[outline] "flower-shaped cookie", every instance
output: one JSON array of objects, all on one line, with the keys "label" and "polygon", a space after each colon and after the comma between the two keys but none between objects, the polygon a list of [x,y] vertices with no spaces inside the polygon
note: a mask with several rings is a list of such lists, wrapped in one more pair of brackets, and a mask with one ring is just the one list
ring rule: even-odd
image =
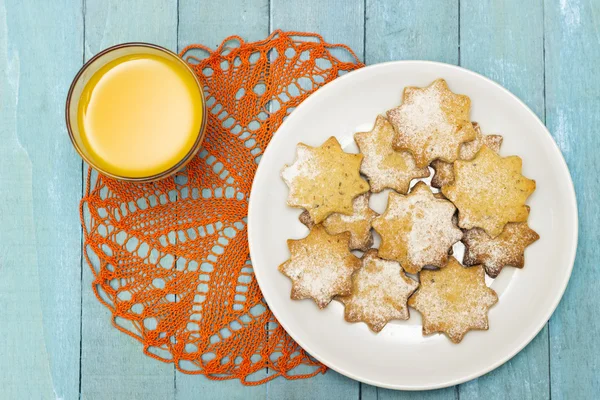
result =
[{"label": "flower-shaped cookie", "polygon": [[[350,234],[350,239],[349,246],[351,250],[357,250],[366,251],[373,245],[373,236],[371,230],[372,226],[372,222],[379,214],[372,210],[369,206],[370,193],[366,193],[357,197],[353,203],[353,211],[352,215],[346,215],[338,213],[333,213],[322,222],[327,232],[333,235],[348,231]],[[306,211],[299,216],[300,221],[310,229],[315,225],[310,217],[309,213]]]},{"label": "flower-shaped cookie", "polygon": [[447,263],[448,253],[454,243],[458,242],[462,236],[462,231],[453,223],[452,219],[456,209],[452,203],[447,200],[436,198],[427,185],[423,182],[418,182],[409,194],[405,196],[390,191],[386,212],[372,222],[374,229],[380,234],[382,239],[378,255],[383,258],[399,261],[403,268],[410,273],[417,273],[426,265],[442,267]]},{"label": "flower-shaped cookie", "polygon": [[469,161],[455,161],[454,166],[455,182],[451,185],[442,187],[442,193],[459,209],[459,227],[466,229],[481,227],[492,237],[498,236],[508,222],[523,222],[527,220],[529,211],[525,203],[527,199],[535,189],[535,181],[526,178],[521,175],[522,159],[517,156],[502,158],[484,145],[473,159]]},{"label": "flower-shaped cookie", "polygon": [[462,240],[465,245],[465,252],[463,263],[468,266],[477,265],[483,265],[487,274],[495,279],[505,266],[510,266],[518,268],[523,268],[524,264],[524,254],[526,247],[533,243],[539,239],[539,235],[528,226],[527,222],[521,222],[519,223],[510,223],[506,224],[501,234],[495,238],[491,238],[484,230],[477,228],[466,231]]},{"label": "flower-shaped cookie", "polygon": [[409,318],[407,301],[410,296],[418,287],[418,283],[405,275],[399,263],[394,261],[384,260],[377,256],[377,250],[373,249],[365,253],[362,258],[362,267],[352,277],[352,293],[348,296],[336,298],[345,305],[345,319],[349,322],[365,322],[373,332],[380,332],[389,321],[394,319],[405,320]]},{"label": "flower-shaped cookie", "polygon": [[[469,160],[473,158],[484,144],[497,153],[499,153],[503,138],[501,135],[483,135],[480,126],[476,122],[472,122],[473,126],[476,132],[476,136],[475,140],[468,142],[462,144],[459,151],[459,160]],[[453,163],[448,163],[439,159],[432,162],[431,167],[436,171],[431,181],[431,187],[440,188],[445,185],[451,185],[454,181],[454,168]]]},{"label": "flower-shaped cookie", "polygon": [[288,246],[292,257],[278,267],[280,271],[292,280],[291,299],[298,300],[312,298],[321,309],[329,304],[333,297],[338,295],[342,296],[351,294],[351,276],[361,265],[361,261],[349,251],[349,245],[350,233],[346,232],[336,235],[329,235],[321,225],[314,225],[307,237],[299,240],[288,240]]},{"label": "flower-shaped cookie", "polygon": [[409,306],[414,308],[422,314],[424,335],[441,332],[445,333],[453,343],[459,343],[469,330],[488,330],[488,319],[487,315],[489,308],[498,301],[497,294],[485,285],[485,273],[481,266],[464,268],[454,257],[450,257],[447,266],[438,270],[423,270],[420,274],[420,287],[409,300]]},{"label": "flower-shaped cookie", "polygon": [[326,217],[335,212],[351,215],[353,211],[353,201],[355,197],[369,190],[369,185],[360,175],[359,170],[363,156],[359,154],[353,154],[345,153],[335,137],[331,137],[319,147],[311,147],[299,142],[297,149],[297,160],[290,166],[284,167],[281,174],[283,179],[290,189],[287,202],[289,206],[306,209],[315,223],[319,225]]},{"label": "flower-shaped cookie", "polygon": [[361,165],[360,172],[368,177],[372,191],[377,193],[386,188],[391,188],[403,194],[407,193],[412,179],[428,177],[430,173],[427,167],[417,168],[413,156],[407,151],[396,152],[392,147],[392,143],[394,135],[394,129],[384,116],[378,116],[371,132],[359,132],[354,135],[355,140],[364,158]]},{"label": "flower-shaped cookie", "polygon": [[462,143],[474,140],[476,135],[469,118],[471,101],[468,96],[452,93],[444,79],[438,79],[429,86],[424,88],[408,87],[404,89],[402,105],[387,111],[387,117],[394,127],[396,133],[393,144],[395,150],[409,150],[414,157],[418,167],[425,167],[438,158],[448,162],[454,162],[458,157],[459,149]]}]

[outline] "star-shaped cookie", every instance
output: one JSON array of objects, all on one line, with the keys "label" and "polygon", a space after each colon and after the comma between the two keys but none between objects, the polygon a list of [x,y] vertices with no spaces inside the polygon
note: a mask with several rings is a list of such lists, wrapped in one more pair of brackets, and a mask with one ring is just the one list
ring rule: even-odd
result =
[{"label": "star-shaped cookie", "polygon": [[445,333],[453,343],[459,343],[467,332],[471,330],[488,330],[488,319],[487,315],[489,308],[498,301],[497,294],[485,285],[485,274],[482,266],[464,268],[454,257],[450,257],[447,266],[438,270],[423,270],[420,274],[420,287],[409,300],[409,306],[414,308],[422,314],[423,324],[423,335],[429,335],[435,333]]},{"label": "star-shaped cookie", "polygon": [[[495,152],[499,153],[503,138],[501,135],[483,135],[480,126],[476,122],[472,122],[473,126],[476,132],[476,137],[473,141],[467,142],[462,144],[459,151],[459,160],[469,160],[473,158],[480,149],[482,145],[485,145]],[[452,163],[448,163],[439,159],[432,161],[431,166],[435,172],[430,183],[432,187],[440,188],[445,185],[449,185],[453,183],[454,179],[454,167]]]},{"label": "star-shaped cookie", "polygon": [[353,210],[353,201],[355,197],[369,190],[369,184],[360,175],[359,170],[363,156],[359,154],[350,154],[344,152],[335,137],[331,137],[319,147],[311,147],[299,142],[297,149],[297,160],[290,166],[285,166],[281,174],[283,179],[290,189],[287,204],[291,206],[306,209],[315,223],[319,225],[326,217],[335,212],[351,215]]},{"label": "star-shaped cookie", "polygon": [[354,138],[361,152],[364,156],[360,170],[369,180],[372,191],[377,193],[388,187],[404,194],[408,193],[411,179],[428,177],[430,173],[427,167],[420,168],[416,167],[415,160],[408,151],[395,151],[392,147],[392,141],[395,134],[392,125],[384,116],[378,116],[371,132],[360,132],[355,134]]},{"label": "star-shaped cookie", "polygon": [[397,150],[409,150],[414,157],[418,167],[427,167],[434,159],[441,159],[447,162],[454,162],[458,157],[459,149],[462,143],[474,140],[476,135],[469,118],[471,101],[468,96],[453,93],[449,88],[445,80],[439,78],[426,88],[408,87],[404,89],[402,105],[387,111],[387,117],[392,124],[396,133],[392,146]]},{"label": "star-shaped cookie", "polygon": [[501,234],[495,238],[491,238],[484,230],[477,228],[466,231],[462,240],[465,245],[465,252],[463,262],[466,266],[479,265],[483,265],[487,274],[491,277],[495,278],[502,271],[503,267],[508,266],[519,268],[523,268],[524,264],[524,254],[526,247],[533,243],[539,239],[539,235],[528,226],[527,222],[507,223]]},{"label": "star-shaped cookie", "polygon": [[409,319],[409,313],[407,303],[409,297],[418,288],[418,283],[405,275],[402,268],[398,262],[380,259],[377,255],[377,249],[371,249],[362,256],[362,267],[352,277],[352,294],[336,298],[345,305],[345,319],[349,322],[365,322],[373,332],[380,332],[389,321],[394,319],[405,320]]},{"label": "star-shaped cookie", "polygon": [[451,221],[456,209],[450,201],[436,198],[427,185],[423,182],[418,182],[407,196],[390,191],[386,212],[374,220],[373,227],[381,235],[381,244],[379,250],[379,256],[386,259],[399,261],[403,268],[409,273],[418,273],[425,265],[442,267],[447,263],[448,253],[454,243],[458,242],[462,236],[462,231]]},{"label": "star-shaped cookie", "polygon": [[473,159],[469,161],[455,161],[454,166],[455,180],[453,184],[441,187],[442,192],[449,200],[453,202],[459,211],[459,227],[466,229],[481,227],[492,237],[498,236],[508,222],[523,222],[527,220],[529,212],[525,202],[535,189],[535,181],[526,178],[521,175],[522,161],[520,157],[514,156],[503,158],[484,145]]},{"label": "star-shaped cookie", "polygon": [[278,267],[280,271],[292,280],[291,298],[295,300],[308,299],[313,299],[320,309],[326,307],[334,296],[342,296],[351,294],[351,276],[361,265],[361,261],[350,252],[348,245],[350,238],[350,233],[346,232],[336,235],[329,235],[321,225],[314,225],[307,237],[299,240],[288,240],[288,245],[291,255],[290,259]]},{"label": "star-shaped cookie", "polygon": [[[370,193],[366,193],[357,197],[353,203],[353,211],[352,215],[346,215],[338,213],[333,213],[322,222],[327,232],[333,235],[348,231],[350,234],[350,239],[349,246],[351,250],[367,251],[373,245],[373,236],[371,230],[372,226],[372,222],[379,214],[372,210],[369,206]],[[315,225],[308,212],[304,211],[299,217],[300,221],[310,229]]]}]

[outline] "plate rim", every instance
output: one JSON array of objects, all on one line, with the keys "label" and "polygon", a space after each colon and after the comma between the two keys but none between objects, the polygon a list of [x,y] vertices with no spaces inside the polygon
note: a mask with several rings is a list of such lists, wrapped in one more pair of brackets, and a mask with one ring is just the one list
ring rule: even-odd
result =
[{"label": "plate rim", "polygon": [[[355,70],[333,80],[314,92],[294,110],[309,104],[323,94],[325,88],[335,86],[356,75],[363,74],[367,71],[394,65],[411,64],[428,64],[457,70],[477,78],[481,78],[507,94],[531,115],[551,140],[553,150],[558,156],[558,160],[566,170],[568,179],[568,196],[572,203],[570,219],[574,234],[571,238],[568,271],[559,294],[544,314],[543,323],[516,346],[514,350],[494,363],[466,376],[431,385],[416,385],[390,384],[369,379],[365,379],[355,375],[311,352],[308,346],[300,339],[288,331],[286,324],[282,322],[274,309],[269,307],[278,322],[292,339],[309,354],[323,364],[335,371],[354,380],[371,385],[388,389],[412,391],[441,389],[464,383],[482,376],[494,370],[507,362],[524,349],[539,333],[549,321],[563,297],[571,277],[577,255],[579,228],[578,207],[576,193],[571,173],[564,157],[552,134],[540,119],[521,99],[498,83],[491,79],[478,73],[460,66],[440,62],[424,60],[398,60],[372,64]],[[262,167],[263,163],[259,163],[251,187],[248,206],[248,220],[247,227],[250,258],[252,260],[253,249],[252,230],[255,220],[252,216],[254,192],[259,190],[256,185],[256,179],[266,167]],[[270,143],[283,127],[288,126],[296,113],[292,112],[282,123],[273,135],[269,144],[262,154],[263,156],[269,151]],[[269,301],[262,290],[262,275],[253,263],[254,273],[265,302],[269,306]]]}]

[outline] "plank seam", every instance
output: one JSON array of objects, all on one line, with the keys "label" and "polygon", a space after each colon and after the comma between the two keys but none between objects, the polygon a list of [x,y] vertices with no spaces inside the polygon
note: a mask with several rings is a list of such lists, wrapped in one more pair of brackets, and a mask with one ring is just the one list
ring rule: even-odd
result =
[{"label": "plank seam", "polygon": [[[82,359],[83,325],[83,278],[84,258],[83,254],[84,250],[83,243],[83,225],[80,228],[80,320],[79,333],[80,337],[79,346],[79,361],[78,396],[80,400],[82,397]],[[85,53],[86,13],[86,0],[81,0],[82,10],[81,14],[82,20],[82,64],[85,64]],[[83,160],[81,162],[81,177],[83,183],[85,179],[85,166]],[[81,189],[81,197],[84,197],[85,186],[85,182]]]},{"label": "plank seam", "polygon": [[362,58],[365,65],[367,64],[366,54],[367,24],[367,0],[364,0],[363,7],[363,53]]},{"label": "plank seam", "polygon": [[[179,0],[176,0],[176,41],[175,45],[176,47],[176,51],[179,55],[180,49],[179,39],[180,19],[180,4]],[[177,369],[175,361],[173,364],[173,384],[174,388],[173,393],[173,398],[177,400]],[[175,258],[175,268],[177,268],[176,266],[178,258]],[[175,302],[177,302],[177,294],[173,297],[175,298]],[[177,199],[179,195],[175,194],[175,198]],[[175,241],[177,242],[178,236],[176,235]]]},{"label": "plank seam", "polygon": [[461,16],[460,8],[461,10],[460,4],[460,0],[457,1],[458,10],[457,15],[458,35],[457,39],[458,45],[458,64],[460,67],[461,63],[461,19],[460,14]]},{"label": "plank seam", "polygon": [[[545,126],[546,124],[547,107],[546,98],[546,29],[545,6],[545,1],[541,0],[542,6],[542,44],[543,58],[542,62],[543,66],[543,120]],[[551,337],[550,330],[551,320],[547,322],[547,346],[548,356],[548,398],[552,400],[552,381],[551,364],[552,366]]]}]

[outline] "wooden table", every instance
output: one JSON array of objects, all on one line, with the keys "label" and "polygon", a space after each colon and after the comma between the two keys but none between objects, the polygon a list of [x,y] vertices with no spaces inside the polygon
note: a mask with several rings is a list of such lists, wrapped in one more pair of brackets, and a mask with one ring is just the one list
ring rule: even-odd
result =
[{"label": "wooden table", "polygon": [[[395,398],[459,399],[585,399],[600,398],[600,286],[599,205],[600,131],[600,2],[577,0],[428,0],[293,0],[199,0],[52,0],[0,0],[0,341],[0,399],[189,399],[390,399]],[[577,261],[566,294],[550,322],[520,354],[490,374],[460,386],[426,393],[393,392],[361,384],[332,372],[308,380],[288,381],[280,378],[258,387],[244,387],[236,381],[216,382],[175,372],[174,367],[143,356],[140,344],[111,327],[108,312],[92,295],[90,270],[82,261],[78,203],[82,193],[82,162],[70,144],[64,125],[64,102],[69,83],[83,62],[105,47],[124,41],[148,41],[176,50],[194,42],[214,46],[231,33],[251,41],[263,38],[276,28],[320,32],[327,41],[349,44],[367,65],[390,60],[415,59],[436,60],[463,66],[499,82],[527,103],[548,126],[568,162],[577,191],[580,220],[580,234]]]}]

